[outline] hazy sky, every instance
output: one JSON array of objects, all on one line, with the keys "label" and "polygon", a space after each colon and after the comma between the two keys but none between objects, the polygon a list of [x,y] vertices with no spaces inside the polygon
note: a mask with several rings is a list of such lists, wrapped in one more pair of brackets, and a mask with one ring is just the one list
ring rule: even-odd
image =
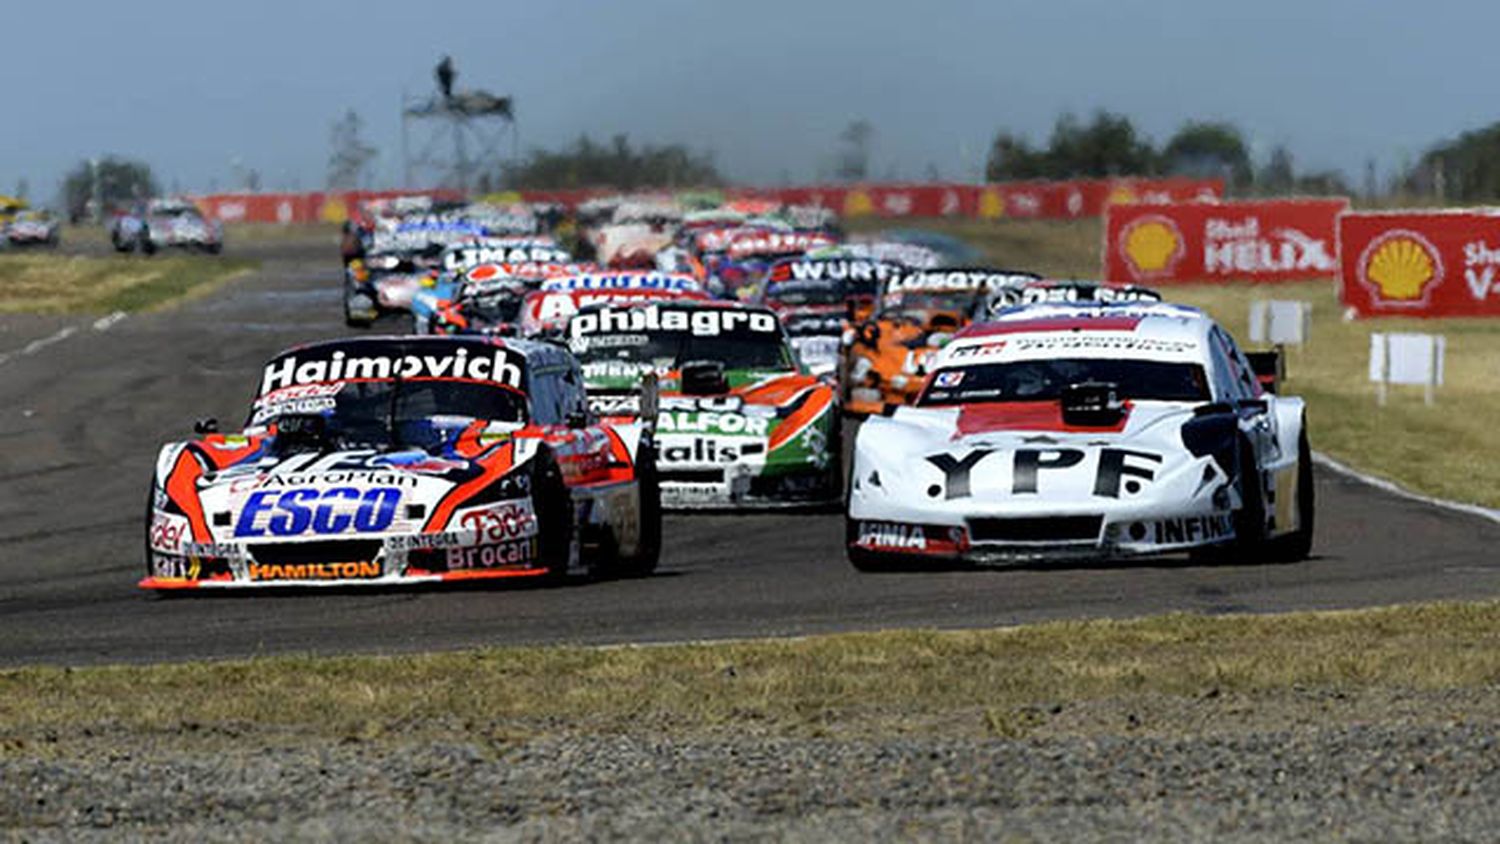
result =
[{"label": "hazy sky", "polygon": [[320,187],[325,179],[331,121],[351,106],[366,119],[381,183],[400,179],[399,98],[432,89],[432,67],[444,52],[455,57],[462,86],[514,95],[522,147],[558,145],[586,131],[602,138],[621,131],[640,141],[685,143],[713,151],[726,174],[742,181],[809,180],[826,171],[839,129],[858,116],[875,125],[875,175],[922,178],[932,166],[945,178],[973,178],[995,131],[1003,127],[1043,141],[1059,111],[1107,108],[1128,114],[1146,134],[1161,142],[1186,118],[1228,119],[1243,126],[1260,156],[1280,142],[1293,149],[1299,169],[1342,168],[1360,183],[1366,158],[1375,158],[1382,173],[1441,137],[1500,119],[1500,4],[1492,0],[1258,0],[1230,3],[1217,0],[1051,0],[905,3],[892,0],[708,0],[361,2],[164,0],[22,3],[6,0],[0,34],[9,71],[0,130],[0,193],[26,178],[35,197],[51,198],[65,169],[84,157],[112,152],[146,159],[168,185],[193,190],[230,186],[235,158],[260,172],[266,188]]}]

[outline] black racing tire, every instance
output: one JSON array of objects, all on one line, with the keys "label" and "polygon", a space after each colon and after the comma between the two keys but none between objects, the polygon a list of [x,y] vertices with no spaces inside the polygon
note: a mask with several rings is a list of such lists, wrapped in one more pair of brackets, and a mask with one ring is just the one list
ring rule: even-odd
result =
[{"label": "black racing tire", "polygon": [[149,256],[154,254],[157,250],[157,248],[150,238],[149,233],[143,231],[138,237],[138,243],[140,251],[145,255]]},{"label": "black racing tire", "polygon": [[117,232],[111,233],[111,238],[114,249],[119,253],[124,254],[129,254],[134,252],[136,248],[136,244],[133,239],[122,239]]},{"label": "black racing tire", "polygon": [[145,577],[153,577],[155,573],[152,566],[151,536],[156,490],[156,483],[154,479],[148,489],[145,503],[143,525],[143,560],[145,572]]},{"label": "black racing tire", "polygon": [[222,244],[216,243],[210,243],[203,246],[203,251],[210,255],[219,255],[222,251]]},{"label": "black racing tire", "polygon": [[373,321],[362,317],[355,317],[351,312],[349,306],[349,294],[347,288],[342,302],[343,306],[344,318],[346,326],[353,328],[369,328]]},{"label": "black racing tire", "polygon": [[1235,538],[1229,542],[1192,550],[1189,555],[1194,561],[1212,564],[1248,564],[1264,562],[1267,549],[1265,499],[1261,474],[1258,470],[1252,446],[1242,438],[1238,449],[1237,484],[1242,506],[1231,515]]},{"label": "black racing tire", "polygon": [[1304,420],[1298,446],[1297,505],[1300,525],[1296,531],[1273,539],[1268,543],[1267,556],[1275,562],[1298,562],[1306,559],[1311,555],[1315,518],[1315,493],[1310,445]]},{"label": "black racing tire", "polygon": [[642,440],[636,460],[636,475],[639,492],[637,512],[639,539],[636,554],[628,556],[622,555],[617,559],[617,572],[626,577],[645,577],[655,572],[661,556],[663,529],[663,521],[660,486],[656,460],[656,447],[650,440]]},{"label": "black racing tire", "polygon": [[531,494],[538,527],[538,544],[537,563],[547,569],[546,579],[552,583],[566,582],[570,575],[568,568],[576,534],[575,513],[571,491],[566,485],[559,466],[551,450],[543,446],[532,460],[531,475]]}]

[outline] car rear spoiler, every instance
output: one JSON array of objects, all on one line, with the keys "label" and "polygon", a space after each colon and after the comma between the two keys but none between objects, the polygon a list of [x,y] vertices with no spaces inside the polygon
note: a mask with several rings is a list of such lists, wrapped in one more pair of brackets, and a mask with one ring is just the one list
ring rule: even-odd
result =
[{"label": "car rear spoiler", "polygon": [[1253,372],[1264,391],[1273,394],[1279,392],[1280,383],[1285,378],[1285,361],[1282,347],[1278,346],[1271,350],[1245,353]]}]

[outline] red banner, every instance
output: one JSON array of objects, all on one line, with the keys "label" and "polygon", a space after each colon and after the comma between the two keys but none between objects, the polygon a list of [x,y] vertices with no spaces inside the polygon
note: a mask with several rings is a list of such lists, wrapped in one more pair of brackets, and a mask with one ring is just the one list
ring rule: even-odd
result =
[{"label": "red banner", "polygon": [[[986,185],[947,183],[890,183],[806,186],[775,188],[730,187],[722,191],[727,201],[764,200],[778,204],[826,206],[844,217],[874,216],[888,218],[925,217],[1033,218],[1062,219],[1100,216],[1109,204],[1144,202],[1182,202],[1219,198],[1224,190],[1221,180],[1126,179],[1017,182]],[[293,223],[342,222],[360,200],[418,194],[457,198],[453,191],[375,191],[292,193],[219,194],[196,197],[206,214],[225,222]],[[557,202],[572,208],[587,200],[617,193],[605,187],[544,191],[523,191],[504,194],[529,202]]]},{"label": "red banner", "polygon": [[1341,250],[1340,301],[1362,316],[1446,317],[1453,316],[1500,316],[1500,214],[1479,212],[1434,211],[1430,212],[1380,212],[1344,214],[1338,222]]},{"label": "red banner", "polygon": [[1273,282],[1331,277],[1338,269],[1337,219],[1347,207],[1346,199],[1298,199],[1236,202],[1108,205],[1104,230],[1104,277],[1107,281],[1149,284],[1198,281],[1239,280]]}]

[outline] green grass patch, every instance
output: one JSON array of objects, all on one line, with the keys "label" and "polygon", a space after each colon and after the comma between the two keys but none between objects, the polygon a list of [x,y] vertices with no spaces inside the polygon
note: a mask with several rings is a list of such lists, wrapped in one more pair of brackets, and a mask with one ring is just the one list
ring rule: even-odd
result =
[{"label": "green grass patch", "polygon": [[1500,681],[1500,603],[1455,603],[1357,611],[1221,617],[1178,614],[1131,621],[1058,622],[998,630],[887,632],[710,644],[604,648],[515,647],[411,656],[274,657],[232,662],[86,668],[28,668],[0,671],[0,743],[53,730],[95,726],[131,732],[242,725],[331,737],[434,737],[477,726],[525,737],[567,732],[671,735],[728,729],[787,735],[858,735],[890,732],[1020,734],[1030,730],[1038,709],[1106,701],[1122,704],[1228,697],[1253,699],[1313,688],[1347,695],[1398,688],[1417,692],[1481,690]]},{"label": "green grass patch", "polygon": [[[1345,320],[1333,280],[1282,284],[1235,283],[1161,286],[1168,299],[1204,308],[1242,340],[1247,339],[1250,302],[1257,299],[1299,299],[1313,304],[1311,343],[1288,351],[1286,392],[1307,399],[1312,446],[1356,467],[1426,494],[1500,508],[1500,463],[1483,457],[1500,452],[1500,427],[1489,423],[1500,414],[1500,320],[1468,319],[1415,320],[1407,319]],[[977,221],[931,220],[916,225],[957,236],[980,248],[992,263],[1062,277],[1097,278],[1100,273],[1100,221]],[[1420,331],[1445,334],[1448,342],[1445,381],[1434,406],[1425,406],[1419,389],[1393,389],[1388,405],[1377,406],[1375,385],[1368,383],[1369,334],[1376,332]],[[856,228],[869,229],[886,226],[867,219],[858,221]]]},{"label": "green grass patch", "polygon": [[233,277],[257,268],[259,262],[234,258],[190,256],[167,256],[149,259],[67,256],[52,254],[0,254],[0,313],[37,313],[46,314],[130,312],[145,310],[207,291]]},{"label": "green grass patch", "polygon": [[1226,696],[1253,699],[1315,688],[1340,694],[1481,690],[1500,681],[1500,603],[1469,603],[1269,616],[1169,615],[1135,621],[1055,622],[1001,630],[865,633],[804,639],[619,648],[519,648],[399,657],[272,657],[246,661],[73,669],[17,669],[0,672],[0,739],[91,725],[140,732],[244,724],[323,736],[440,736],[462,724],[482,724],[529,737],[569,732],[678,734],[741,728],[785,735],[979,732],[1005,736],[1028,732],[1040,709],[1104,702],[1121,705]]}]

